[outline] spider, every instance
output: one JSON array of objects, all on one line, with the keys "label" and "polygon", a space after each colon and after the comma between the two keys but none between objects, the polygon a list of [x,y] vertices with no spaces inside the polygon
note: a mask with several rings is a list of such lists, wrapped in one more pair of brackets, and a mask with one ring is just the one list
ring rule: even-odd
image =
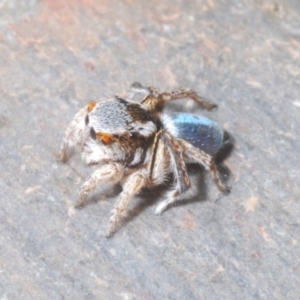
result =
[{"label": "spider", "polygon": [[187,162],[196,162],[203,166],[212,176],[219,190],[223,193],[228,194],[230,189],[221,182],[214,160],[214,156],[222,146],[223,138],[223,131],[219,124],[205,117],[184,113],[163,113],[164,104],[177,99],[191,98],[202,108],[210,110],[217,106],[196,95],[194,91],[187,89],[160,93],[155,87],[145,87],[138,83],[131,84],[131,86],[125,99],[117,96],[90,103],[79,111],[67,128],[60,150],[60,160],[65,163],[68,159],[68,149],[73,143],[80,150],[83,162],[88,165],[100,165],[81,187],[75,207],[80,207],[84,205],[87,197],[98,185],[108,186],[120,183],[123,189],[115,203],[109,223],[107,237],[112,236],[115,232],[122,214],[126,209],[131,199],[145,187],[152,187],[160,185],[165,182],[171,172],[174,176],[174,186],[167,192],[164,200],[157,205],[155,213],[159,215],[171,205],[186,195],[191,185],[186,166]]}]

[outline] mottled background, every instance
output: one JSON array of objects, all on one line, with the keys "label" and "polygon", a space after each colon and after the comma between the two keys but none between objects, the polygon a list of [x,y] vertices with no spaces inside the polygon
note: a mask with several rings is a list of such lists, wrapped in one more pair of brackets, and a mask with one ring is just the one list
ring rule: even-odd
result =
[{"label": "mottled background", "polygon": [[[0,202],[0,299],[274,299],[300,299],[300,187],[299,139],[300,111],[300,2],[296,0],[204,0],[128,1],[56,0],[0,0]],[[217,191],[209,177],[199,171],[192,177],[204,182],[201,195],[186,204],[171,208],[160,217],[154,215],[153,210],[161,195],[158,191],[141,194],[133,200],[120,229],[112,239],[106,239],[104,235],[117,190],[105,197],[98,191],[91,196],[89,204],[76,212],[72,207],[80,186],[93,170],[82,165],[78,154],[64,166],[57,162],[56,157],[65,128],[77,111],[89,101],[116,94],[122,95],[133,81],[156,86],[162,90],[190,87],[219,105],[219,109],[213,113],[202,112],[190,101],[180,101],[169,106],[169,110],[182,110],[205,114],[218,121],[235,138],[235,149],[224,162],[231,171],[232,193],[216,203]]]}]

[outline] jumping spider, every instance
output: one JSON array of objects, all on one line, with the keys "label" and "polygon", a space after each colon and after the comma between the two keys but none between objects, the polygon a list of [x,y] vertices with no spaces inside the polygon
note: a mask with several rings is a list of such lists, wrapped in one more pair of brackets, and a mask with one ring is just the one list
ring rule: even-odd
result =
[{"label": "jumping spider", "polygon": [[[173,173],[175,184],[173,188],[167,192],[165,199],[157,206],[155,213],[159,215],[170,205],[178,200],[191,186],[186,167],[186,162],[196,162],[203,166],[212,176],[219,190],[223,193],[228,193],[230,189],[221,182],[213,157],[222,146],[223,136],[223,131],[219,124],[205,117],[184,113],[176,113],[166,114],[162,112],[165,104],[176,99],[191,98],[204,109],[210,110],[217,106],[199,97],[194,91],[186,89],[161,93],[154,87],[144,87],[138,83],[134,83],[129,90],[125,100],[117,96],[90,103],[79,111],[68,127],[61,146],[60,159],[65,163],[68,158],[68,149],[73,142],[81,152],[83,162],[88,165],[100,164],[100,166],[82,186],[76,204],[76,208],[83,205],[89,193],[93,191],[98,185],[112,185],[120,183],[123,189],[112,211],[107,236],[113,236],[122,214],[126,209],[131,199],[145,187],[152,187],[162,184],[170,173]],[[138,102],[133,98],[142,97]]]}]

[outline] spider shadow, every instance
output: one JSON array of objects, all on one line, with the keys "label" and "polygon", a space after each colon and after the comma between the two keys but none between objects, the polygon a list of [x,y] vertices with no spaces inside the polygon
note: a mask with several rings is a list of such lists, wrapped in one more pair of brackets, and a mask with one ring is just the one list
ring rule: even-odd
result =
[{"label": "spider shadow", "polygon": [[230,156],[234,148],[235,142],[234,138],[233,137],[229,132],[225,131],[224,130],[224,134],[222,146],[216,154],[214,158],[215,161],[217,165],[223,164],[222,163],[223,161]]},{"label": "spider shadow", "polygon": [[232,174],[229,168],[224,164],[224,160],[228,158],[231,154],[234,149],[235,141],[233,137],[229,132],[225,131],[224,130],[224,135],[223,142],[222,146],[215,156],[214,159],[221,179],[224,184],[228,184],[229,181],[232,176]]}]

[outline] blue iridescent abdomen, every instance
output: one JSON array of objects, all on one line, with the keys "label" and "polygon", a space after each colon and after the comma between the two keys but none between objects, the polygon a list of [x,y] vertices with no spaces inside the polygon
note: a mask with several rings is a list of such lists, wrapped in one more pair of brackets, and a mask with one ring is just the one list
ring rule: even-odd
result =
[{"label": "blue iridescent abdomen", "polygon": [[185,140],[194,146],[204,151],[212,156],[216,154],[221,147],[223,142],[223,135],[224,133],[222,127],[216,122],[208,118],[201,116],[191,114],[187,113],[170,113],[169,116],[170,120],[175,128],[176,134],[177,137]]}]

